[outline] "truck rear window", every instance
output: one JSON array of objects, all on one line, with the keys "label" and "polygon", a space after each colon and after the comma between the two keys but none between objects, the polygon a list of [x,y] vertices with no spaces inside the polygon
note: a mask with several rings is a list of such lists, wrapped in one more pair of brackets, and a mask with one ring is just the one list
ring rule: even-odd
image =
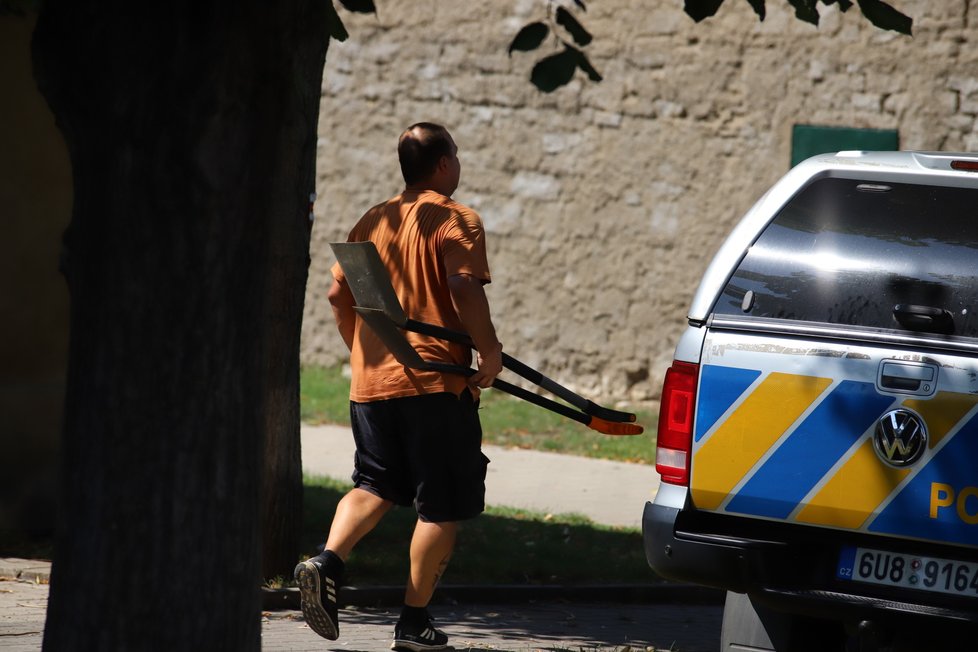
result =
[{"label": "truck rear window", "polygon": [[751,247],[724,290],[715,310],[720,314],[860,326],[886,329],[928,331],[971,337],[978,336],[978,202],[978,189],[823,178],[812,182],[790,200]]}]

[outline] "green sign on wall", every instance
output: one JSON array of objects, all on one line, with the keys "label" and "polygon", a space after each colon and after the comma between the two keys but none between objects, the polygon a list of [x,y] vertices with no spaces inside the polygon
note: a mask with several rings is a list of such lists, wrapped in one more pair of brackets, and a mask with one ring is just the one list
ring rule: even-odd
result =
[{"label": "green sign on wall", "polygon": [[792,133],[792,154],[791,163],[792,167],[809,157],[819,154],[848,150],[887,151],[899,149],[899,139],[897,130],[869,129],[807,125],[794,125]]}]

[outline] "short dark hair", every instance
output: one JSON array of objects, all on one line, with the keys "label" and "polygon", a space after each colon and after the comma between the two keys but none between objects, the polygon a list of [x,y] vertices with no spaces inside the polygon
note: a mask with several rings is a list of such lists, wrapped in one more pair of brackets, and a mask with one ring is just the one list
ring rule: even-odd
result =
[{"label": "short dark hair", "polygon": [[401,170],[406,184],[410,185],[424,180],[431,176],[443,156],[452,156],[450,136],[446,128],[437,124],[425,122],[421,122],[410,126],[401,135],[398,145],[398,154]]}]

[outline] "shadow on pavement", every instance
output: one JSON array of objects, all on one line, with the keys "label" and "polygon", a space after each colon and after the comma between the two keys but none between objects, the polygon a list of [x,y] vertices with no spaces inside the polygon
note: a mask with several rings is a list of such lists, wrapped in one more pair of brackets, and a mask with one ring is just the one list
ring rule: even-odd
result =
[{"label": "shadow on pavement", "polygon": [[[487,650],[496,652],[563,651],[581,652],[586,651],[621,652],[626,649],[686,652],[714,652],[719,646],[721,607],[713,604],[679,605],[651,604],[641,605],[540,603],[527,605],[464,605],[433,607],[431,611],[435,625],[449,635],[451,644],[457,652]],[[326,646],[332,650],[368,652],[388,648],[397,610],[392,608],[343,609],[341,613],[341,640]]]}]

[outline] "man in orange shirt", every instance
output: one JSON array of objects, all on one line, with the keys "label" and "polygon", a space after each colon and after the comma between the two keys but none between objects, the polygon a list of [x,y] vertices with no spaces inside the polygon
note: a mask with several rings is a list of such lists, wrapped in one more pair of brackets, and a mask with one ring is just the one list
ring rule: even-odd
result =
[{"label": "man in orange shirt", "polygon": [[[473,518],[483,511],[487,458],[481,453],[481,428],[477,411],[479,389],[489,387],[502,369],[502,345],[497,339],[483,285],[491,281],[482,222],[473,210],[451,199],[461,176],[456,144],[444,126],[420,122],[408,128],[399,139],[398,154],[406,186],[401,194],[368,210],[351,232],[348,241],[372,241],[384,262],[404,311],[413,319],[469,333],[477,352],[477,372],[469,377],[403,368],[353,309],[354,301],[341,268],[333,266],[334,281],[328,295],[340,334],[351,353],[351,421],[356,445],[354,487],[338,504],[323,553],[296,566],[295,577],[300,588],[303,614],[313,631],[334,641],[339,634],[336,597],[346,559],[359,540],[369,532],[393,505],[413,505],[419,515],[410,547],[410,569],[401,616],[395,626],[392,648],[416,651],[447,649],[447,635],[433,627],[426,609],[454,548],[458,521]],[[468,347],[414,333],[405,334],[425,360],[469,366],[473,355]]]}]

